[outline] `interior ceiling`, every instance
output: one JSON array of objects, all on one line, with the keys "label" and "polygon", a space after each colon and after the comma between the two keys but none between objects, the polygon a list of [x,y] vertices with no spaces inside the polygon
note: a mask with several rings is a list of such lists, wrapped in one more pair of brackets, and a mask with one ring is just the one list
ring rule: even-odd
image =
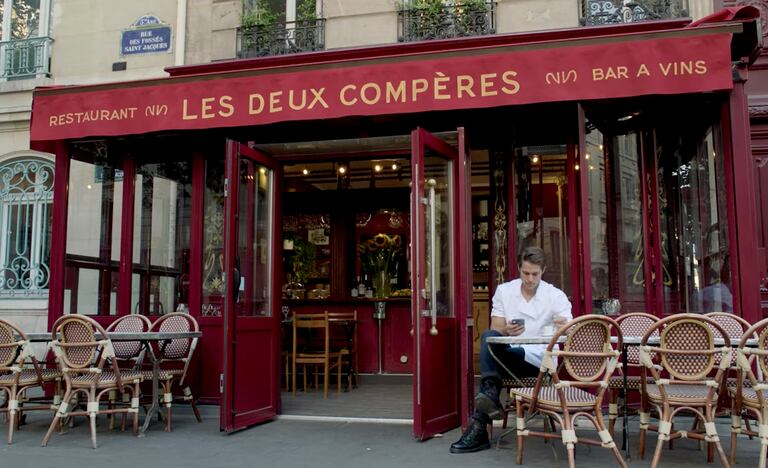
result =
[{"label": "interior ceiling", "polygon": [[[286,191],[305,191],[345,189],[406,188],[410,186],[411,172],[410,156],[411,148],[411,135],[406,135],[277,143],[255,145],[256,149],[273,156],[282,161],[285,180]],[[531,158],[531,174],[543,174],[545,184],[553,177],[565,173],[567,145],[550,145],[520,146],[514,149],[517,158]],[[489,153],[486,149],[471,149],[470,154],[472,165],[472,187],[475,192],[489,191],[490,182]],[[458,143],[458,134],[454,131],[433,134],[455,148]],[[539,183],[539,177],[533,176],[531,182]],[[339,169],[343,165],[345,173],[340,174]]]}]

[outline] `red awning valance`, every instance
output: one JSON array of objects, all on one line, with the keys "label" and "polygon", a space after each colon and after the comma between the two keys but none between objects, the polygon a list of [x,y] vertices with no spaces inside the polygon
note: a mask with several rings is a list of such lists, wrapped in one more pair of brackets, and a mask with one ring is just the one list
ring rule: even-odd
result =
[{"label": "red awning valance", "polygon": [[616,98],[642,95],[690,93],[731,89],[731,29],[710,27],[607,37],[582,41],[540,42],[510,46],[404,56],[365,62],[326,64],[294,70],[289,68],[193,76],[82,88],[57,88],[38,90],[34,96],[31,135],[33,141],[136,134],[169,130],[185,130],[258,125],[283,121],[324,119],[355,115],[373,115],[500,106],[545,102]]}]

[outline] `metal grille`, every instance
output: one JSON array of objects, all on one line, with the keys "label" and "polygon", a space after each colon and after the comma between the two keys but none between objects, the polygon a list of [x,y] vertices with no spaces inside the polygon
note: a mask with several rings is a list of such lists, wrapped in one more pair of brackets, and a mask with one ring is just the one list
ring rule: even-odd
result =
[{"label": "metal grille", "polygon": [[318,19],[294,21],[290,22],[280,22],[268,25],[258,25],[251,28],[238,28],[238,36],[237,53],[239,58],[247,58],[290,54],[294,53],[324,50],[325,19],[319,18]]},{"label": "metal grille", "polygon": [[496,3],[491,1],[467,0],[450,5],[439,5],[433,2],[409,5],[398,11],[398,41],[403,42],[410,42],[434,39],[442,39],[494,34],[496,30],[495,22],[496,16]]},{"label": "metal grille", "polygon": [[669,19],[689,16],[688,0],[641,0],[637,1],[623,0],[582,0],[582,14],[581,23],[588,26],[621,23]]},{"label": "metal grille", "polygon": [[27,78],[49,76],[50,72],[49,57],[50,43],[53,41],[47,37],[38,37],[29,39],[0,42],[0,57],[2,57],[2,69],[0,69],[0,78],[8,79]]},{"label": "metal grille", "polygon": [[54,173],[54,166],[47,161],[23,159],[10,162],[0,166],[0,297],[21,297],[38,295],[47,293],[49,278],[49,263]]}]

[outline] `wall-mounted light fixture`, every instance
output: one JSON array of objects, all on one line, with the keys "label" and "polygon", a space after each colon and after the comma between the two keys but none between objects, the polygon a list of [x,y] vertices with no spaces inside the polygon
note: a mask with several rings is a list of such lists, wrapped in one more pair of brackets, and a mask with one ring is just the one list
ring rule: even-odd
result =
[{"label": "wall-mounted light fixture", "polygon": [[533,164],[537,164],[538,163],[540,158],[539,157],[538,155],[533,155],[531,159],[531,161]]}]

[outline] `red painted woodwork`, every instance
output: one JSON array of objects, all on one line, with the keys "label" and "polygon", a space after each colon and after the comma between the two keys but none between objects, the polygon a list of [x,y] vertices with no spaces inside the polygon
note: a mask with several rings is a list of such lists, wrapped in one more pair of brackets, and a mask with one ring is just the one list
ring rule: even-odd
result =
[{"label": "red painted woodwork", "polygon": [[454,237],[457,241],[455,250],[456,266],[455,293],[457,323],[459,339],[460,371],[459,375],[460,397],[459,407],[462,427],[466,427],[473,410],[474,400],[474,340],[472,324],[474,325],[472,251],[470,226],[472,225],[471,188],[471,157],[464,127],[458,127],[458,158],[456,166],[456,217],[454,227]]},{"label": "red painted woodwork", "polygon": [[[329,301],[283,301],[283,305],[289,307],[291,313],[320,313],[324,311],[341,312],[348,312],[357,311],[358,366],[361,373],[378,373],[378,330],[377,320],[373,319],[373,300],[367,300]],[[382,322],[382,372],[393,374],[409,374],[413,372],[413,346],[411,334],[410,309],[410,301],[406,299],[388,299],[386,303],[386,317]],[[340,336],[345,332],[338,327],[332,333]],[[401,356],[405,356],[405,362],[401,362]]]},{"label": "red painted woodwork", "polygon": [[[223,75],[214,80],[196,81],[174,78],[128,84],[115,91],[112,85],[35,91],[31,137],[35,140],[77,138],[95,134],[108,136],[144,133],[161,130],[187,130],[261,125],[280,122],[336,118],[358,115],[376,115],[475,108],[559,101],[614,98],[658,94],[665,95],[731,89],[731,29],[722,26],[705,35],[693,30],[677,30],[664,37],[643,36],[592,44],[566,43],[558,47],[547,47],[537,44],[515,50],[509,48],[473,53],[416,57],[400,68],[396,81],[388,81],[393,63],[375,62],[348,67],[341,65],[319,69],[282,70],[244,75]],[[697,67],[690,73],[663,73],[659,64],[682,63]],[[423,77],[432,75],[439,69],[445,80],[435,84]],[[394,86],[403,92],[394,99],[386,90]],[[608,58],[622,56],[622,71]],[[459,84],[471,77],[470,92]],[[639,46],[644,54],[634,53]]]},{"label": "red painted woodwork", "polygon": [[[416,361],[414,376],[414,435],[417,439],[424,440],[461,424],[461,367],[462,353],[460,347],[459,325],[464,325],[462,333],[470,333],[465,321],[470,313],[468,278],[458,278],[467,274],[467,258],[469,233],[465,231],[471,224],[466,218],[467,197],[464,152],[459,153],[444,142],[422,129],[416,129],[412,134],[411,258],[412,262],[412,288],[414,292],[412,303],[412,312],[414,323],[414,353]],[[443,205],[441,223],[447,223],[452,232],[453,248],[449,250],[457,260],[451,263],[452,273],[449,277],[455,283],[451,285],[453,311],[439,311],[435,319],[422,313],[428,310],[426,294],[419,293],[427,289],[426,281],[428,275],[435,275],[435,272],[428,273],[426,237],[426,207],[423,197],[428,197],[427,178],[425,167],[425,157],[427,150],[432,155],[443,157],[451,167],[450,180],[438,180],[438,183],[448,183],[451,197],[449,206]],[[464,197],[463,201],[458,200],[459,193]],[[465,255],[454,255],[465,251]],[[439,284],[443,288],[449,285]]]},{"label": "red painted woodwork", "polygon": [[[224,355],[223,366],[224,370],[220,425],[222,430],[230,432],[275,418],[279,405],[280,333],[279,286],[269,278],[258,278],[254,276],[262,272],[253,266],[262,263],[262,256],[266,257],[266,274],[274,278],[279,277],[279,262],[274,253],[279,251],[275,226],[280,226],[278,222],[280,168],[268,157],[235,141],[227,140],[225,195],[225,230],[224,234],[226,293],[223,318]],[[255,193],[259,188],[261,167],[268,169],[266,177],[269,182],[262,204],[255,201]],[[255,219],[254,214],[263,213],[268,217]],[[258,288],[262,284],[268,284],[272,289]],[[263,233],[268,236],[265,240],[257,237]],[[259,304],[266,304],[267,309],[259,309]]]}]

